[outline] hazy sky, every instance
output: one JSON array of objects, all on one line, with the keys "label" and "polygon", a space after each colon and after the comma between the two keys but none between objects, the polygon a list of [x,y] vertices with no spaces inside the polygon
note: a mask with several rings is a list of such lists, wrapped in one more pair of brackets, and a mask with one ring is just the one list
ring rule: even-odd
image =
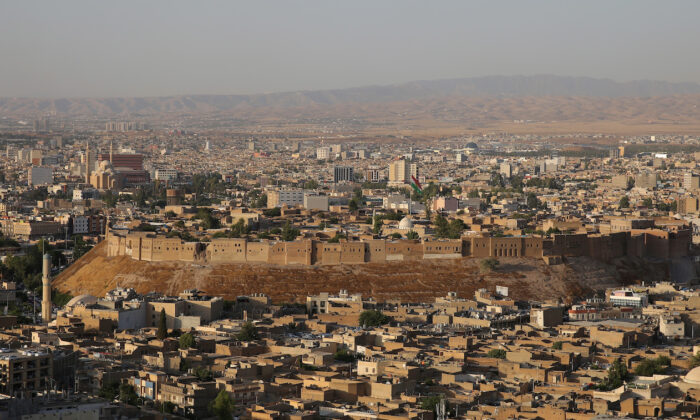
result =
[{"label": "hazy sky", "polygon": [[108,1],[58,1],[0,0],[0,96],[66,97],[87,96],[146,96],[205,93],[212,94],[258,93],[289,90],[338,88],[419,80],[490,75],[541,74],[605,77],[623,81],[641,79],[700,82],[700,1],[560,1],[417,1],[403,0],[289,1],[176,1],[172,0]]}]

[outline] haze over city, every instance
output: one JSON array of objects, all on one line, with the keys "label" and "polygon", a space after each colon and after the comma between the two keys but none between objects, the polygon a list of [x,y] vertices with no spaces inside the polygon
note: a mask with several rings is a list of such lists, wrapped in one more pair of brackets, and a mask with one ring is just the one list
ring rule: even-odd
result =
[{"label": "haze over city", "polygon": [[393,84],[410,81],[498,75],[526,75],[547,74],[609,78],[619,81],[646,79],[676,82],[699,82],[700,53],[696,44],[700,31],[696,21],[700,8],[696,1],[576,2],[527,1],[473,2],[368,1],[334,2],[325,1],[197,2],[159,0],[107,2],[71,1],[56,2],[6,2],[2,3],[0,53],[3,59],[0,97],[134,97],[191,94],[246,94]]},{"label": "haze over city", "polygon": [[698,2],[602,1],[217,1],[195,2],[154,0],[109,2],[81,1],[1,2],[0,13],[0,419],[410,420],[555,419],[700,419],[700,34]]}]

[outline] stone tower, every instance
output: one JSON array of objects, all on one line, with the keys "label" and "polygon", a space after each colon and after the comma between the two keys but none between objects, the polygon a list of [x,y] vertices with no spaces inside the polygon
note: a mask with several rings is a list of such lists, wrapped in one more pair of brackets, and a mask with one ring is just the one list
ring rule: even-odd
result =
[{"label": "stone tower", "polygon": [[48,254],[44,254],[43,258],[42,283],[43,294],[42,299],[42,322],[47,323],[51,321],[52,312],[51,291],[50,269],[51,267],[51,258]]}]

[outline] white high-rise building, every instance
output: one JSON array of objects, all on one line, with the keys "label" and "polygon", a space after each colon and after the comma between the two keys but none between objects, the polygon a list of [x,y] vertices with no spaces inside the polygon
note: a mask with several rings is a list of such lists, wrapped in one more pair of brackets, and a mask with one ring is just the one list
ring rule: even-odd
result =
[{"label": "white high-rise building", "polygon": [[395,184],[410,182],[412,176],[418,179],[419,177],[419,169],[417,164],[413,163],[409,164],[405,159],[401,159],[391,163],[389,169],[389,182]]},{"label": "white high-rise building", "polygon": [[389,168],[389,183],[404,183],[408,177],[408,163],[405,159],[401,159],[390,163]]},{"label": "white high-rise building", "polygon": [[331,149],[328,147],[320,147],[316,149],[316,158],[319,160],[326,160],[330,158]]}]

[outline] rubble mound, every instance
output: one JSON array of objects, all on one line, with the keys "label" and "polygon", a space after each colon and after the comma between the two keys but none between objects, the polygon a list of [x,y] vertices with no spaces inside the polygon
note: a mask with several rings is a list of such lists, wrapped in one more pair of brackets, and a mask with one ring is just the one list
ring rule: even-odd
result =
[{"label": "rubble mound", "polygon": [[[538,300],[584,296],[599,286],[609,287],[620,284],[613,267],[585,258],[576,258],[576,267],[566,264],[547,266],[542,260],[527,258],[501,258],[499,268],[485,274],[479,267],[480,258],[466,258],[442,260],[403,261],[333,266],[284,266],[271,264],[235,263],[222,263],[203,265],[186,262],[156,262],[136,261],[127,256],[111,257],[106,256],[106,243],[102,242],[59,275],[53,282],[55,288],[73,295],[88,294],[101,297],[116,286],[131,287],[140,293],[158,292],[174,296],[185,289],[196,288],[212,295],[234,300],[236,296],[264,292],[275,302],[303,302],[307,295],[323,292],[337,293],[341,289],[373,297],[379,301],[398,299],[405,302],[431,301],[434,297],[443,296],[450,290],[464,297],[471,297],[476,289],[485,288],[494,289],[496,285],[509,287],[511,295],[518,299],[533,299]],[[580,266],[599,267],[594,270],[582,270]]]}]

